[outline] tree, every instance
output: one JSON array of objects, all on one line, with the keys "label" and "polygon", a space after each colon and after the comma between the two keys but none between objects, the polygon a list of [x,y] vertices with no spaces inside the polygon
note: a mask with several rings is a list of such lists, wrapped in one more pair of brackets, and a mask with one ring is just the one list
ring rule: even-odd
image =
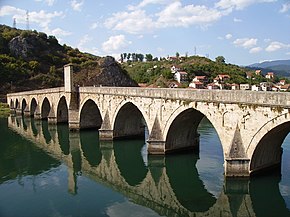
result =
[{"label": "tree", "polygon": [[221,64],[225,63],[225,58],[222,56],[217,56],[215,59],[215,60],[217,63],[221,63]]},{"label": "tree", "polygon": [[30,68],[33,72],[33,74],[37,71],[40,65],[38,61],[32,60],[34,61],[29,61],[29,66]]},{"label": "tree", "polygon": [[123,54],[121,54],[120,56],[121,60],[120,58],[122,64],[124,60]]},{"label": "tree", "polygon": [[131,57],[131,53],[128,53],[127,56],[127,60],[129,61]]},{"label": "tree", "polygon": [[144,55],[142,54],[137,54],[137,59],[141,62],[143,62],[144,58]]},{"label": "tree", "polygon": [[178,59],[180,56],[179,52],[176,52],[176,58]]},{"label": "tree", "polygon": [[146,54],[145,57],[146,61],[148,62],[153,60],[153,58],[152,54]]}]

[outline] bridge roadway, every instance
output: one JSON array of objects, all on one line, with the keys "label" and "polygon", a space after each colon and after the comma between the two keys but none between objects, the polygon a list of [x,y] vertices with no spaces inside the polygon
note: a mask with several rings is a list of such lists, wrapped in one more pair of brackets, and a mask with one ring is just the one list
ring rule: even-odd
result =
[{"label": "bridge roadway", "polygon": [[198,126],[203,117],[207,118],[212,124],[216,130],[222,145],[225,162],[225,176],[248,176],[275,167],[280,167],[282,154],[281,146],[290,129],[290,94],[278,92],[230,91],[205,90],[148,88],[118,87],[76,87],[73,83],[71,66],[65,66],[65,83],[64,87],[7,94],[7,100],[12,111],[25,116],[34,116],[34,118],[47,119],[49,123],[68,122],[70,130],[89,128],[95,128],[99,130],[100,140],[111,140],[124,137],[144,136],[144,127],[148,128],[149,136],[147,140],[149,154],[163,154],[191,149],[198,151],[199,147],[199,139]]}]

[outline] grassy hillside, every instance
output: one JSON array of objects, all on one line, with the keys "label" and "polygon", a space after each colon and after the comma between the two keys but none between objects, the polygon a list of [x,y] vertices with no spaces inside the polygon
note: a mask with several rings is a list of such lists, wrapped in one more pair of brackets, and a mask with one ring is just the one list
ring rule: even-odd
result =
[{"label": "grassy hillside", "polygon": [[[231,76],[231,79],[227,82],[232,83],[247,83],[250,81],[246,79],[246,72],[252,71],[251,70],[235,65],[217,62],[204,57],[194,56],[184,57],[173,60],[169,60],[163,59],[157,61],[141,62],[127,62],[122,64],[123,68],[127,71],[130,76],[139,83],[144,83],[153,84],[157,81],[160,81],[160,76],[168,80],[173,79],[170,68],[174,65],[188,73],[188,81],[190,82],[194,76],[199,75],[204,75],[208,76],[211,81],[219,74],[227,74]],[[263,78],[260,79],[263,80]]]}]

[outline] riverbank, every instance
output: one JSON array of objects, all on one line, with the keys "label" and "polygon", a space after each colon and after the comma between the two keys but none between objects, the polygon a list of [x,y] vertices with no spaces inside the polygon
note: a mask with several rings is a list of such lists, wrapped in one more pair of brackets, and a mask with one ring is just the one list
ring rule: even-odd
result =
[{"label": "riverbank", "polygon": [[0,117],[5,117],[9,116],[10,112],[10,110],[8,104],[4,103],[0,103]]}]

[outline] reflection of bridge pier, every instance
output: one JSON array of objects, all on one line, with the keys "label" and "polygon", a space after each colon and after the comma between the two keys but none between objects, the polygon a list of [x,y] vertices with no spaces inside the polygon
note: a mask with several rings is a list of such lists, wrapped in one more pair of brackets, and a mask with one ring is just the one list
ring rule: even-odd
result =
[{"label": "reflection of bridge pier", "polygon": [[[140,148],[143,144],[143,140],[136,140],[131,144],[127,144],[123,141],[105,141],[99,142],[99,136],[97,132],[90,131],[70,132],[67,125],[51,126],[47,127],[45,122],[35,121],[32,119],[27,122],[23,119],[9,117],[8,121],[9,127],[31,141],[50,155],[66,164],[68,168],[68,191],[73,194],[77,194],[77,176],[82,175],[87,176],[96,181],[110,187],[128,197],[136,203],[148,207],[162,215],[171,216],[261,216],[256,213],[255,207],[260,207],[265,205],[265,200],[261,200],[259,196],[266,197],[266,191],[271,196],[268,207],[269,210],[273,206],[281,211],[286,216],[290,214],[286,207],[279,191],[278,179],[274,187],[272,182],[263,182],[258,179],[245,180],[227,179],[224,184],[224,188],[220,194],[215,196],[208,192],[199,176],[195,165],[197,160],[193,155],[183,156],[179,155],[173,156],[149,156],[148,162],[148,166],[145,166],[140,153]],[[26,131],[22,126],[27,125]],[[52,139],[47,140],[48,136]],[[20,120],[24,120],[23,124]]]}]

